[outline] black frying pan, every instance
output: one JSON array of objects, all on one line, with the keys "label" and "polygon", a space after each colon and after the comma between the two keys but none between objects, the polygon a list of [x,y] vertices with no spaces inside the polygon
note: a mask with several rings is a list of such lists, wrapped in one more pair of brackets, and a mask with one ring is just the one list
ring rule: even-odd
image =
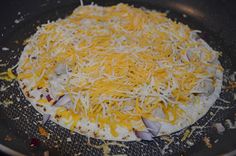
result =
[{"label": "black frying pan", "polygon": [[[89,145],[87,137],[73,133],[49,121],[46,125],[41,125],[42,116],[30,106],[30,104],[24,97],[20,90],[16,81],[8,82],[4,81],[0,81],[0,87],[7,87],[5,91],[0,91],[0,149],[5,149],[1,145],[7,146],[14,150],[27,155],[42,155],[47,151],[52,155],[72,155],[76,154],[87,155],[100,155],[104,154],[103,150]],[[168,16],[173,19],[187,24],[193,29],[203,30],[201,37],[204,39],[215,49],[224,52],[220,60],[225,69],[224,78],[224,86],[229,86],[229,77],[235,69],[236,65],[234,61],[236,58],[236,15],[234,11],[236,6],[233,1],[213,0],[180,0],[176,1],[172,0],[121,0],[123,1],[112,0],[102,1],[96,0],[95,3],[106,6],[116,4],[120,2],[127,3],[136,7],[144,7],[164,12],[170,10]],[[7,68],[14,66],[17,62],[23,48],[22,42],[36,31],[36,26],[47,22],[47,20],[54,20],[65,17],[72,12],[72,10],[80,4],[78,0],[66,0],[62,1],[58,0],[20,0],[10,0],[1,3],[0,9],[1,11],[0,17],[1,21],[0,56],[0,65],[0,71],[6,71]],[[233,119],[236,108],[233,95],[234,89],[222,90],[221,98],[225,100],[217,100],[214,107],[202,118],[193,125],[185,129],[167,136],[155,138],[155,142],[149,142],[145,141],[139,142],[127,142],[123,143],[126,147],[114,145],[109,145],[110,149],[109,154],[146,155],[169,155],[192,154],[203,148],[202,143],[203,138],[207,136],[214,139],[218,137],[216,130],[211,126],[217,122],[223,122],[228,118]],[[50,134],[50,138],[46,138],[38,134],[38,126],[43,126]],[[102,140],[91,139],[91,144],[98,145],[104,144]],[[183,139],[186,130],[194,130],[190,137]],[[218,154],[225,151],[223,150],[218,150]],[[86,1],[83,3],[88,4],[92,1]],[[236,132],[229,135],[236,136]],[[4,47],[10,48],[7,51]],[[221,149],[228,149],[222,146]],[[15,155],[20,153],[11,153]],[[222,124],[227,127],[224,123]]]}]

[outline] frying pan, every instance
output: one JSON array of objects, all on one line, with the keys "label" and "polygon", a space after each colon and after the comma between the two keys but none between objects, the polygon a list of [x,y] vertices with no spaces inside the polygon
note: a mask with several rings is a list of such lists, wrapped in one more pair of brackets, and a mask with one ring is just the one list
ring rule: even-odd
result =
[{"label": "frying pan", "polygon": [[[236,111],[236,107],[234,99],[234,89],[223,89],[221,93],[220,97],[206,115],[189,127],[167,136],[156,137],[154,141],[128,142],[118,142],[119,144],[112,142],[90,138],[88,143],[88,137],[70,131],[61,127],[50,121],[43,125],[41,123],[42,117],[30,104],[25,98],[20,90],[16,81],[7,82],[0,80],[0,132],[1,130],[0,139],[2,140],[0,146],[8,147],[15,151],[4,148],[0,149],[10,152],[11,155],[16,155],[22,153],[28,155],[65,155],[102,155],[106,154],[147,155],[169,155],[192,154],[198,150],[203,138],[213,138],[217,136],[217,131],[212,125],[215,123],[223,122],[229,118],[233,118]],[[188,25],[193,29],[202,30],[201,37],[209,43],[214,49],[222,52],[222,56],[220,57],[220,61],[225,70],[224,73],[224,88],[229,88],[230,84],[233,79],[232,74],[235,70],[236,64],[234,61],[236,58],[236,23],[234,19],[236,6],[233,1],[213,0],[203,1],[205,0],[180,0],[176,1],[170,0],[121,0],[123,1],[111,0],[103,1],[99,0],[95,0],[94,3],[104,6],[110,6],[121,2],[140,7],[144,7],[148,9],[153,9],[164,12],[168,11],[168,17]],[[71,13],[76,6],[80,5],[79,0],[49,0],[23,0],[19,1],[15,0],[1,2],[1,22],[0,55],[0,72],[6,71],[10,67],[14,66],[17,63],[23,48],[23,41],[36,31],[36,27],[43,23],[65,17]],[[39,134],[38,129],[40,125],[50,134],[48,138]],[[108,151],[103,148],[97,148],[93,145],[102,145],[109,144]],[[189,137],[185,137],[187,130],[192,132]],[[84,4],[89,4],[93,1],[84,1]]]}]

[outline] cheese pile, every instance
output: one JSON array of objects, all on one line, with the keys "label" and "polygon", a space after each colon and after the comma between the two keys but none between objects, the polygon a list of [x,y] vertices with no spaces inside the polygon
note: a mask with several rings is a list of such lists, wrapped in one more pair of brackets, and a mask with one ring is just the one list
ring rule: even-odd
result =
[{"label": "cheese pile", "polygon": [[18,70],[18,79],[22,80],[26,79],[30,80],[30,85],[25,86],[25,90],[29,91],[34,89],[41,90],[48,93],[51,97],[42,96],[36,101],[40,105],[54,105],[62,96],[69,96],[70,99],[69,106],[58,106],[56,115],[68,119],[72,119],[71,129],[75,128],[81,119],[86,119],[93,123],[97,123],[102,128],[107,124],[110,128],[111,133],[114,137],[118,135],[116,127],[124,127],[131,131],[134,129],[142,130],[144,127],[141,120],[142,117],[155,121],[164,121],[173,124],[184,115],[184,110],[179,106],[193,104],[193,100],[197,101],[198,94],[194,93],[194,90],[204,78],[210,80],[214,86],[215,78],[214,68],[222,70],[221,65],[212,62],[218,58],[219,53],[211,49],[203,40],[199,39],[197,35],[198,31],[193,31],[187,26],[171,20],[166,17],[166,14],[132,7],[122,4],[109,7],[102,7],[94,5],[85,6],[81,6],[74,10],[73,14],[64,19],[60,19],[55,22],[49,22],[39,27],[36,33],[26,41],[26,46],[23,54],[25,59]]}]

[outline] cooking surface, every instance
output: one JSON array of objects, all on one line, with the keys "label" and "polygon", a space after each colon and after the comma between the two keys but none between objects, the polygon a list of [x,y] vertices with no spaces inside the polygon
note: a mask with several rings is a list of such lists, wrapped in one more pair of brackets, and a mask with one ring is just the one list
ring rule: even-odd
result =
[{"label": "cooking surface", "polygon": [[[189,25],[191,28],[203,30],[202,36],[212,47],[225,53],[222,58],[224,66],[227,68],[235,69],[236,62],[230,63],[230,58],[235,61],[236,57],[236,25],[233,19],[236,17],[234,11],[236,6],[233,1],[219,1],[211,0],[207,2],[196,0],[190,2],[186,0],[176,2],[159,0],[158,2],[150,1],[147,3],[140,0],[135,1],[128,1],[132,4],[136,4],[138,6],[144,6],[148,8],[156,8],[160,11],[170,10],[169,16],[173,19],[177,17],[177,20]],[[1,64],[7,62],[8,66],[6,67],[0,65],[0,71],[3,71],[7,68],[15,64],[22,48],[21,44],[15,43],[12,41],[23,40],[35,31],[35,27],[41,23],[45,23],[48,19],[53,20],[57,19],[59,17],[63,17],[72,11],[75,7],[79,5],[79,2],[75,0],[59,1],[52,0],[50,1],[43,1],[37,0],[33,1],[29,0],[20,1],[12,0],[3,2],[2,1],[0,19],[3,20],[0,25],[1,35],[0,42],[0,47],[6,47],[10,48],[10,52],[1,52],[0,55]],[[22,153],[34,153],[38,154],[48,150],[49,143],[51,147],[50,153],[56,154],[58,149],[53,147],[53,139],[56,140],[57,133],[52,135],[51,141],[48,141],[37,134],[37,126],[31,123],[31,128],[28,128],[29,132],[25,133],[24,131],[29,124],[25,123],[27,119],[21,119],[25,121],[16,121],[18,116],[21,112],[18,111],[26,101],[22,99],[17,108],[13,105],[10,105],[8,109],[1,105],[1,111],[8,110],[8,113],[2,111],[0,117],[1,143]],[[236,137],[236,130],[228,130],[222,135],[218,135],[213,128],[206,128],[200,136],[195,133],[194,142],[201,142],[189,149],[181,144],[180,146],[172,145],[172,149],[174,153],[186,153],[194,155],[213,155],[228,152],[236,148],[236,143],[235,139],[230,139]],[[139,150],[136,149],[141,147],[140,144],[131,143],[131,152],[126,152],[131,155],[137,152],[149,154],[160,151],[157,149],[152,149],[151,151],[147,152],[151,146],[155,147],[155,144],[151,144],[146,148]],[[233,122],[235,119],[234,113],[235,111],[235,107],[233,107],[234,110],[225,110],[223,114],[217,115],[213,122],[223,122],[230,117]],[[28,120],[33,122],[41,120],[41,116],[36,116],[36,111],[31,109],[29,110],[25,110],[25,117],[32,118]],[[70,137],[70,133],[59,127],[54,127],[48,124],[45,126],[51,130],[58,131],[59,136],[66,138],[66,136]],[[208,149],[203,141],[197,137],[202,137],[207,133],[213,145],[213,149]],[[65,141],[61,144],[66,146],[66,148],[73,152],[76,145]],[[74,142],[86,142],[86,138],[77,135],[71,139],[78,139]],[[88,152],[91,147],[81,146],[80,151]],[[34,148],[28,148],[31,143],[39,144]],[[92,152],[90,151],[89,155],[100,153],[96,151]],[[111,1],[104,4],[107,4],[119,1]],[[207,119],[201,119],[203,123],[207,121]],[[114,153],[117,153],[117,149],[112,149]],[[11,92],[17,92],[14,87]],[[229,99],[233,97],[222,96]],[[0,99],[4,99],[2,93]],[[39,138],[41,144],[37,143],[37,142]],[[68,152],[62,151],[64,152],[59,152],[65,154]],[[47,147],[43,142],[43,139],[46,143]],[[15,56],[18,56],[14,59],[11,59]],[[222,104],[219,100],[218,104]],[[212,110],[214,114],[216,110]],[[18,134],[14,133],[16,132],[21,132]],[[174,139],[178,141],[178,137]],[[215,146],[213,142],[217,142]],[[187,15],[186,17],[183,13]]]}]

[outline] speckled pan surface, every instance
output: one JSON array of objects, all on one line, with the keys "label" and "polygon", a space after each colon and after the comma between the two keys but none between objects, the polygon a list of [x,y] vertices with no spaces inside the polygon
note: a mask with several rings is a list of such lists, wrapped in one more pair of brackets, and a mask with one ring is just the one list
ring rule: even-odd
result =
[{"label": "speckled pan surface", "polygon": [[[230,39],[225,40],[224,33],[217,33],[217,27],[211,27],[214,21],[205,22],[207,16],[203,17],[204,12],[197,12],[196,6],[194,13],[189,12],[178,7],[177,3],[165,3],[150,1],[129,1],[130,4],[134,4],[138,7],[144,7],[161,11],[169,10],[169,17],[175,19],[184,23],[195,29],[203,30],[202,36],[214,49],[224,52],[220,60],[222,65],[225,69],[224,76],[224,88],[221,93],[220,99],[218,99],[214,105],[206,115],[193,125],[169,136],[157,137],[155,141],[149,142],[145,141],[139,142],[128,142],[122,143],[108,142],[104,143],[102,140],[90,139],[90,143],[85,136],[74,133],[57,125],[50,121],[43,126],[41,123],[42,117],[30,104],[25,98],[20,90],[16,81],[10,82],[0,81],[0,105],[1,117],[5,118],[6,122],[12,126],[14,130],[18,132],[20,137],[28,141],[24,144],[30,144],[31,137],[39,139],[41,143],[40,147],[29,148],[29,150],[21,151],[19,143],[15,143],[15,149],[26,154],[31,152],[40,153],[47,151],[52,155],[58,153],[62,155],[73,155],[77,154],[86,155],[101,155],[109,153],[111,154],[144,155],[159,155],[166,154],[166,155],[182,153],[189,150],[193,145],[198,143],[206,136],[212,136],[217,132],[212,125],[215,123],[223,122],[235,112],[234,90],[228,87],[230,83],[234,80],[232,74],[234,70],[232,62],[233,58],[231,49],[229,47]],[[14,28],[7,28],[6,37],[2,38],[0,58],[0,65],[1,72],[15,65],[20,55],[23,47],[22,42],[28,37],[36,31],[36,26],[46,22],[48,19],[53,20],[64,17],[72,12],[75,7],[79,5],[78,1],[69,1],[65,2],[61,1],[49,2],[46,1],[40,5],[46,8],[33,11],[31,10],[30,14],[20,12],[13,21]],[[40,135],[38,131],[38,127],[43,127],[49,134],[47,137]],[[96,2],[101,5],[109,5],[118,3],[118,1],[100,2]],[[192,132],[190,136],[186,138],[186,131]],[[186,4],[185,6],[191,7]]]}]

